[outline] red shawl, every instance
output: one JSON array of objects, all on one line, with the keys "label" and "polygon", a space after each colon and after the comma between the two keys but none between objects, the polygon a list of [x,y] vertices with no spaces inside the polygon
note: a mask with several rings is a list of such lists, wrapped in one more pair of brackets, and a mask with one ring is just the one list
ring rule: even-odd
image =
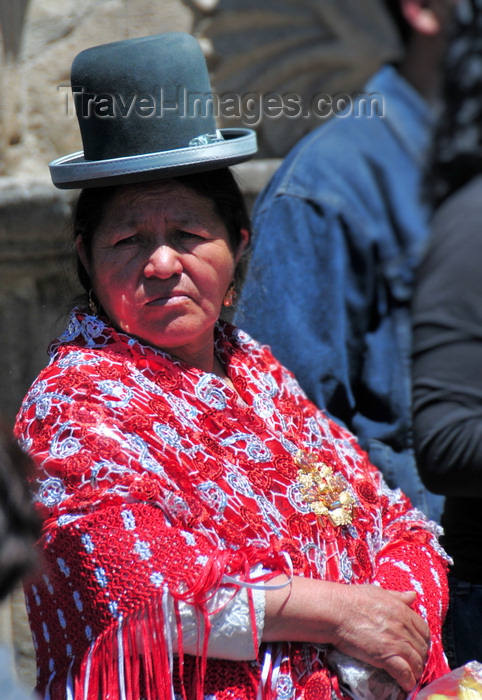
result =
[{"label": "red shawl", "polygon": [[[66,333],[51,348],[51,362],[34,383],[24,401],[17,420],[16,433],[37,464],[35,496],[45,523],[41,544],[46,569],[25,591],[38,662],[38,690],[54,700],[65,699],[67,686],[74,688],[74,700],[160,700],[177,697],[306,699],[344,697],[335,674],[326,665],[326,647],[290,643],[260,646],[258,661],[227,661],[183,654],[181,639],[179,654],[172,657],[162,609],[166,594],[195,605],[206,618],[206,599],[230,576],[249,581],[251,567],[259,564],[276,573],[289,571],[285,561],[290,560],[295,574],[349,584],[378,583],[387,589],[418,591],[416,607],[432,629],[432,645],[422,681],[427,682],[448,671],[441,644],[441,624],[447,604],[446,561],[437,541],[437,527],[413,509],[401,492],[390,490],[351,436],[308,401],[291,374],[275,360],[269,350],[226,323],[216,327],[216,351],[236,389],[236,393],[217,377],[192,368],[116,330],[100,319],[75,312]],[[316,512],[295,458],[299,449],[322,463],[338,478],[353,504],[351,523],[335,525],[328,516]]]}]

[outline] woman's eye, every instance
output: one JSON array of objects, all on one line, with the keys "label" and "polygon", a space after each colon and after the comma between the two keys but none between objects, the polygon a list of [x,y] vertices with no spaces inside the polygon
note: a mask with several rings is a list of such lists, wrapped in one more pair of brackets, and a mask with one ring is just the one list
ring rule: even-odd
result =
[{"label": "woman's eye", "polygon": [[213,238],[213,234],[212,230],[208,228],[200,227],[201,228],[196,228],[189,230],[183,232],[186,237],[190,237],[202,241],[208,241]]},{"label": "woman's eye", "polygon": [[175,232],[174,240],[180,243],[194,243],[203,240],[203,237],[199,234],[192,231],[182,230],[180,229]]},{"label": "woman's eye", "polygon": [[121,247],[135,244],[138,240],[138,236],[135,234],[132,235],[123,237],[114,242],[114,247]]},{"label": "woman's eye", "polygon": [[177,232],[177,236],[178,235],[185,238],[200,238],[199,234],[193,232],[193,231],[180,230]]}]

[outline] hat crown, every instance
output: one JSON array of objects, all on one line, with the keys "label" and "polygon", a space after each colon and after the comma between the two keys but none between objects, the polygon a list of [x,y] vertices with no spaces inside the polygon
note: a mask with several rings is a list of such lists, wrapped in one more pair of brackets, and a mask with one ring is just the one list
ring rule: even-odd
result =
[{"label": "hat crown", "polygon": [[129,184],[228,167],[252,157],[257,149],[255,132],[247,128],[216,129],[215,113],[216,109],[205,59],[198,41],[188,33],[174,32],[125,40],[88,48],[77,55],[72,65],[71,81],[84,150],[55,159],[49,165],[53,183],[61,189]]},{"label": "hat crown", "polygon": [[71,73],[71,84],[86,160],[104,160],[189,147],[193,139],[216,132],[212,95],[206,63],[199,43],[191,35],[179,32],[120,41],[83,50],[73,61]]}]

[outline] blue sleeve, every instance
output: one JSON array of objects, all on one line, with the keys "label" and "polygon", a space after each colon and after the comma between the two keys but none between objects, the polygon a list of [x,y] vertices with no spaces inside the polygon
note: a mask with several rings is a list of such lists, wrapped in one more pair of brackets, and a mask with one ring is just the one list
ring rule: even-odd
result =
[{"label": "blue sleeve", "polygon": [[367,310],[371,301],[375,276],[372,259],[364,243],[367,237],[353,235],[347,224],[338,214],[322,209],[319,204],[292,195],[277,195],[266,208],[260,208],[255,216],[253,250],[249,271],[241,296],[235,322],[259,341],[270,345],[275,356],[292,371],[311,400],[350,428],[356,408],[353,384],[362,373],[361,362],[364,355],[364,343],[369,320]]}]

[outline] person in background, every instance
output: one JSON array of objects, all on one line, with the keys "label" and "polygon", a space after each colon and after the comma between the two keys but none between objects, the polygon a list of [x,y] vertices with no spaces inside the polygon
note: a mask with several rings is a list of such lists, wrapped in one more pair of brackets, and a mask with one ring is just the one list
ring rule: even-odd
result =
[{"label": "person in background", "polygon": [[[270,345],[274,353],[293,372],[311,400],[354,433],[392,487],[400,487],[422,511],[438,521],[443,498],[427,492],[421,481],[414,458],[411,414],[410,371],[411,336],[410,303],[414,270],[427,243],[429,208],[420,195],[434,118],[431,107],[440,76],[440,64],[453,5],[452,0],[395,0],[386,4],[402,28],[406,43],[405,59],[399,66],[385,65],[367,84],[364,93],[348,114],[335,116],[302,139],[288,155],[256,203],[253,220],[254,236],[251,262],[234,321],[259,340]],[[375,95],[382,113],[366,113],[363,101]]]},{"label": "person in background", "polygon": [[[307,399],[291,373],[263,346],[219,317],[223,307],[230,307],[251,233],[243,197],[228,167],[255,154],[256,138],[249,129],[217,131],[213,116],[198,109],[195,114],[166,110],[162,117],[145,118],[159,84],[167,94],[210,95],[208,73],[199,43],[188,34],[171,33],[89,48],[75,58],[72,69],[84,150],[50,164],[56,186],[82,189],[75,208],[74,232],[79,278],[86,293],[81,305],[73,310],[67,330],[50,348],[51,360],[29,390],[16,420],[16,435],[36,463],[33,484],[36,503],[45,520],[40,545],[46,567],[26,591],[38,663],[38,691],[48,700],[171,700],[175,699],[308,700],[403,698],[448,670],[440,637],[447,596],[447,557],[438,544],[438,526],[424,517],[400,491],[391,491],[348,431],[331,421]],[[124,106],[138,95],[139,100],[126,116]]]},{"label": "person in background", "polygon": [[[34,545],[40,533],[40,521],[34,509],[27,484],[27,480],[31,473],[31,461],[14,441],[11,431],[4,424],[0,428],[0,601],[5,602],[8,596],[23,577],[32,572],[38,564],[37,556]],[[13,651],[5,645],[0,645],[0,684],[2,700],[33,700],[32,692],[23,684],[18,681],[14,669]]]},{"label": "person in background", "polygon": [[449,575],[450,605],[444,630],[444,642],[450,665],[455,668],[470,660],[482,661],[482,530],[480,515],[482,496],[482,308],[482,3],[478,0],[457,7],[458,20],[447,58],[440,122],[436,131],[428,185],[435,206],[430,243],[417,275],[413,303],[414,344],[413,371],[413,398],[415,447],[421,476],[428,488],[446,497],[442,523],[445,531],[443,542],[454,562]]}]

